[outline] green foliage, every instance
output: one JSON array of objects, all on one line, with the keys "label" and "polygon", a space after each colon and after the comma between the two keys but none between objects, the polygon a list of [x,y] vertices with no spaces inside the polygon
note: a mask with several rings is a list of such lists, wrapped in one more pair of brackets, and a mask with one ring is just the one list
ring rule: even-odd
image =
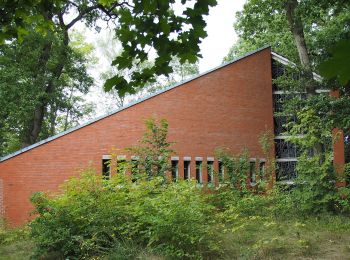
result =
[{"label": "green foliage", "polygon": [[274,139],[274,135],[272,131],[268,130],[267,130],[263,132],[259,138],[259,143],[263,152],[264,156],[266,160],[265,165],[263,172],[259,171],[259,177],[257,183],[257,187],[258,191],[264,191],[269,188],[269,183],[271,187],[274,183],[276,168],[275,154],[273,152]]},{"label": "green foliage", "polygon": [[213,221],[210,217],[211,207],[206,201],[206,195],[199,190],[194,182],[182,181],[165,185],[161,177],[156,177],[150,180],[145,176],[134,182],[122,174],[114,175],[109,181],[105,181],[93,171],[89,171],[82,174],[81,178],[73,178],[64,184],[62,195],[52,196],[38,192],[32,196],[32,201],[39,216],[30,224],[32,230],[31,234],[37,247],[36,254],[38,256],[52,252],[59,252],[62,256],[74,259],[101,255],[109,252],[119,244],[130,243],[150,248],[155,252],[178,258],[187,258],[198,257],[209,252],[212,248],[211,225]]},{"label": "green foliage", "polygon": [[[294,62],[299,64],[299,59],[297,49],[287,19],[285,7],[287,1],[273,0],[250,0],[246,2],[242,11],[236,13],[236,21],[234,27],[239,37],[238,43],[234,45],[225,59],[228,60],[266,45],[271,45],[274,51],[281,54]],[[302,20],[304,33],[309,54],[314,67],[323,62],[328,55],[328,51],[338,40],[349,38],[349,30],[347,26],[349,23],[349,3],[345,1],[319,1],[315,0],[307,1],[298,1],[296,13]]]},{"label": "green foliage", "polygon": [[[169,63],[173,71],[166,78],[164,75],[156,77],[155,82],[149,84],[140,89],[136,89],[134,95],[124,95],[116,89],[111,88],[108,92],[104,93],[104,95],[112,97],[117,104],[118,107],[123,107],[125,98],[126,97],[137,99],[150,93],[154,93],[165,88],[175,84],[188,78],[189,77],[199,74],[198,62],[193,64],[188,62],[181,64],[179,58],[173,56],[172,59]],[[112,30],[99,40],[98,45],[98,50],[102,55],[106,63],[111,64],[114,58],[121,54],[121,44],[114,36]],[[116,66],[111,66],[101,74],[101,79],[104,81],[116,75],[128,78],[130,73],[138,71],[139,72],[143,69],[153,67],[154,61],[152,60],[146,60],[141,63],[135,63],[131,69],[121,71],[116,68]]]},{"label": "green foliage", "polygon": [[[292,126],[290,130],[292,137],[288,139],[297,145],[303,153],[298,157],[297,172],[297,176],[294,187],[291,194],[295,205],[300,211],[307,214],[312,213],[317,213],[325,211],[336,212],[349,211],[349,196],[343,196],[349,192],[345,187],[340,190],[336,187],[336,183],[341,180],[341,175],[337,172],[333,165],[333,156],[331,144],[339,139],[338,135],[332,136],[332,122],[326,121],[320,117],[319,113],[312,109],[306,107],[297,113],[298,122],[288,124]],[[320,153],[314,149],[319,145],[324,150]],[[327,140],[333,140],[334,141],[327,145]]]},{"label": "green foliage", "polygon": [[[64,62],[60,53],[62,49],[60,36],[56,35],[52,35],[45,37],[39,34],[33,32],[24,38],[21,44],[15,41],[6,44],[0,45],[0,71],[1,75],[0,80],[0,105],[2,108],[0,112],[1,137],[0,144],[0,156],[1,156],[19,149],[30,132],[34,118],[35,111],[44,104],[44,111],[41,123],[41,128],[38,139],[44,139],[54,134],[60,130],[66,130],[68,126],[77,124],[80,119],[92,112],[81,96],[87,93],[93,82],[91,77],[87,75],[86,61],[88,53],[82,53],[81,47],[78,49],[71,47],[67,47],[67,56]],[[41,63],[42,55],[41,51],[48,43],[51,47],[51,55],[47,62],[47,69]],[[53,75],[63,61],[65,70],[58,77],[53,79]],[[80,45],[86,46],[81,41]],[[76,46],[78,41],[74,41]],[[50,84],[50,92],[48,90]]]},{"label": "green foliage", "polygon": [[324,211],[341,211],[345,209],[340,208],[337,202],[340,197],[335,186],[336,180],[336,174],[333,168],[331,155],[326,156],[325,160],[320,164],[320,156],[315,156],[311,158],[305,154],[298,158],[297,170],[298,176],[295,181],[296,187],[291,191],[295,206],[299,208],[301,212],[308,214],[311,213],[318,213]]},{"label": "green foliage", "polygon": [[247,150],[245,150],[241,153],[237,155],[230,154],[228,150],[224,149],[217,149],[215,152],[216,156],[222,163],[225,168],[225,173],[228,174],[229,183],[232,189],[237,189],[244,193],[248,191],[247,183],[249,176],[249,171],[250,167],[249,160],[249,154]]},{"label": "green foliage", "polygon": [[[123,9],[117,10],[119,17],[119,25],[116,31],[116,36],[121,42],[123,49],[122,53],[114,60],[113,65],[117,65],[119,70],[132,69],[134,62],[141,63],[149,59],[149,49],[152,45],[157,55],[154,64],[151,68],[147,68],[131,73],[129,80],[117,75],[108,80],[105,85],[105,89],[115,88],[121,91],[121,94],[128,92],[134,92],[136,88],[142,87],[147,82],[153,83],[157,75],[168,75],[174,71],[169,63],[173,57],[179,57],[181,65],[186,62],[195,63],[200,56],[199,51],[199,44],[202,38],[207,36],[204,28],[206,24],[202,16],[209,14],[209,7],[217,5],[215,0],[196,1],[193,7],[185,7],[181,15],[176,15],[171,5],[174,1],[150,2],[134,1],[134,9]],[[185,0],[180,2],[184,5],[190,1]],[[192,29],[183,29],[190,25]]]},{"label": "green foliage", "polygon": [[[146,121],[146,131],[141,141],[140,142],[139,146],[132,147],[126,149],[133,155],[137,156],[138,160],[138,171],[142,173],[146,173],[150,177],[154,177],[159,176],[166,180],[166,173],[170,171],[171,167],[169,160],[169,156],[175,151],[171,149],[172,142],[167,141],[168,127],[168,123],[165,119],[161,119],[158,123],[155,118],[151,118]],[[129,168],[133,168],[133,165],[130,165]]]},{"label": "green foliage", "polygon": [[323,120],[319,115],[313,108],[305,107],[296,113],[297,118],[297,122],[289,122],[290,129],[289,133],[293,136],[289,139],[293,142],[299,145],[303,150],[312,149],[315,145],[330,139],[332,139],[332,132],[331,134],[332,126],[332,122],[327,121]]},{"label": "green foliage", "polygon": [[350,66],[349,62],[350,58],[350,40],[340,40],[330,51],[332,57],[325,61],[319,66],[320,72],[322,76],[329,79],[333,78],[337,78],[342,85],[348,84],[350,80],[350,72],[349,68]]}]

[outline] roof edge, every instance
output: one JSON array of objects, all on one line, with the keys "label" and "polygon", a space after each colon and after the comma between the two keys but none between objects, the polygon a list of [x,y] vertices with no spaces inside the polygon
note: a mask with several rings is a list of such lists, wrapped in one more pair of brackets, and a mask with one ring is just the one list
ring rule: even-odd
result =
[{"label": "roof edge", "polygon": [[159,95],[185,84],[199,78],[217,70],[241,60],[259,52],[272,47],[269,45],[267,45],[253,51],[249,52],[244,55],[232,60],[233,61],[226,62],[211,69],[206,71],[186,80],[180,82],[174,85],[168,87],[162,90],[140,99],[130,103],[125,106],[121,108],[115,109],[108,113],[91,120],[87,121],[87,122],[62,132],[43,140],[12,153],[7,155],[0,158],[0,162],[2,162],[28,151],[59,138],[80,129],[97,122],[103,119],[113,115],[145,101]]},{"label": "roof edge", "polygon": [[[271,52],[271,55],[274,60],[278,61],[283,64],[286,65],[293,67],[297,67],[297,65],[293,62],[284,57],[283,56],[278,54],[274,52]],[[323,79],[322,77],[314,72],[313,71],[313,76],[314,80],[321,82]]]}]

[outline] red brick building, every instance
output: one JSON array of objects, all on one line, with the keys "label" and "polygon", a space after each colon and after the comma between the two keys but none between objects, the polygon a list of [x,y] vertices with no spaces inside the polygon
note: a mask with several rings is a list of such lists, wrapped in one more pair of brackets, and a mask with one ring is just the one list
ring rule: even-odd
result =
[{"label": "red brick building", "polygon": [[[286,144],[276,129],[281,127],[281,120],[274,116],[274,108],[283,92],[273,89],[273,67],[276,63],[287,64],[287,60],[273,52],[267,47],[254,52],[154,95],[73,129],[67,131],[40,142],[2,158],[0,164],[0,214],[14,224],[20,224],[31,218],[29,214],[32,209],[29,199],[32,193],[37,191],[56,190],[63,181],[78,173],[78,170],[92,164],[101,174],[103,158],[108,158],[112,147],[123,148],[137,144],[145,130],[144,120],[153,116],[167,119],[169,124],[169,141],[177,141],[173,148],[176,152],[172,159],[177,161],[179,178],[189,177],[196,178],[196,164],[212,163],[214,168],[218,171],[219,164],[214,157],[214,150],[219,147],[226,147],[235,153],[240,153],[245,146],[254,160],[263,163],[265,159],[258,141],[262,133],[268,129],[276,133],[277,148]],[[277,174],[281,180],[292,178],[296,154],[282,154],[277,154],[277,161],[285,171]],[[343,143],[339,143],[335,150],[335,162],[341,164],[344,160]],[[207,167],[202,167],[200,177],[204,184],[208,181]]]}]

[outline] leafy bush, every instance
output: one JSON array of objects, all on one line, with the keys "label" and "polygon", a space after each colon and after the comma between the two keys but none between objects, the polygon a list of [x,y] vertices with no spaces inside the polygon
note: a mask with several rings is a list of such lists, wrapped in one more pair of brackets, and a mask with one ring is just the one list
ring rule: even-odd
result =
[{"label": "leafy bush", "polygon": [[37,246],[36,257],[52,252],[59,252],[62,256],[74,259],[100,255],[105,254],[118,244],[131,242],[144,247],[150,247],[152,251],[179,258],[198,258],[212,250],[215,246],[211,229],[213,222],[211,215],[212,207],[206,201],[207,196],[201,192],[193,182],[182,181],[165,185],[163,179],[159,177],[150,180],[145,176],[134,183],[125,175],[115,175],[109,181],[105,181],[93,171],[87,171],[79,178],[71,178],[63,187],[64,191],[61,195],[53,196],[42,193],[37,193],[32,196],[32,201],[35,206],[38,216],[30,225],[32,229],[32,236]]}]

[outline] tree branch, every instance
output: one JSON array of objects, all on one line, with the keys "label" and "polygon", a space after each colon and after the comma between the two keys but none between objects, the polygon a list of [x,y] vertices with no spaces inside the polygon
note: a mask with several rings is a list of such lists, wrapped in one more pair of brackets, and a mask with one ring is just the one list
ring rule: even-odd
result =
[{"label": "tree branch", "polygon": [[[70,23],[66,25],[67,29],[69,29],[77,22],[84,18],[86,15],[95,10],[99,10],[107,15],[111,19],[117,17],[117,15],[112,13],[115,8],[118,7],[127,6],[132,8],[133,6],[126,1],[120,2],[120,3],[117,1],[113,3],[110,8],[107,8],[101,4],[97,4],[86,8],[85,10],[81,11],[79,11],[79,13]],[[79,7],[70,1],[70,3],[78,8]]]},{"label": "tree branch", "polygon": [[101,5],[99,4],[95,5],[94,5],[87,8],[83,11],[79,12],[78,16],[73,19],[69,24],[66,25],[67,29],[69,29],[77,22],[81,20],[84,16],[92,11],[97,9],[100,8]]}]

